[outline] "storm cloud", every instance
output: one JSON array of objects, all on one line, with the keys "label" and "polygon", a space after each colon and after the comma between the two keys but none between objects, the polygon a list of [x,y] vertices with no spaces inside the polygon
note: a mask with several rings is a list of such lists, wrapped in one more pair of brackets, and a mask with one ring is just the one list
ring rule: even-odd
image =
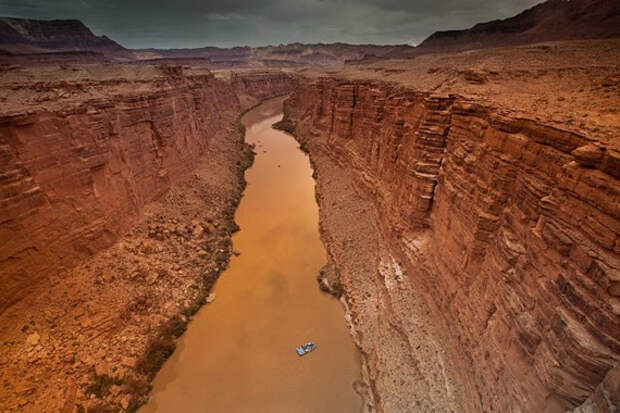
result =
[{"label": "storm cloud", "polygon": [[0,0],[0,16],[42,19],[73,18],[81,20],[99,35],[104,34],[129,48],[161,48],[215,46],[227,47],[243,45],[254,46],[298,42],[310,43],[333,42],[388,44],[417,44],[434,31],[467,28],[478,22],[508,17],[534,5],[541,0],[267,0],[108,0]]}]

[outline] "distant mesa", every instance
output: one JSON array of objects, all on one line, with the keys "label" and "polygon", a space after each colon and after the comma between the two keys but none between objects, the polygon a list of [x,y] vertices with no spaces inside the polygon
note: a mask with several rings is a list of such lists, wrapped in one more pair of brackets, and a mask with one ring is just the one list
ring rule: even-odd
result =
[{"label": "distant mesa", "polygon": [[94,52],[109,56],[131,58],[131,52],[112,40],[105,36],[95,36],[90,29],[78,20],[51,20],[50,21],[10,18],[0,18],[0,49],[15,55],[32,54],[54,52]]},{"label": "distant mesa", "polygon": [[614,38],[620,36],[620,0],[548,0],[513,17],[478,24],[469,29],[442,31],[432,34],[417,47],[406,45],[356,45],[343,43],[319,44],[294,43],[274,46],[221,48],[217,47],[207,47],[188,49],[128,49],[105,36],[97,36],[79,20],[51,20],[47,21],[13,18],[0,18],[0,63],[39,62],[44,63],[68,61],[103,61],[157,63],[168,62],[202,64],[215,68],[256,67],[293,67],[305,65],[321,66],[356,63],[366,63],[393,58],[411,58],[423,53],[452,52],[552,41]]},{"label": "distant mesa", "polygon": [[221,48],[217,47],[208,47],[188,49],[128,49],[105,36],[97,36],[79,20],[51,20],[47,21],[13,18],[0,18],[0,62],[17,63],[37,62],[42,63],[56,63],[73,59],[77,61],[100,61],[165,63],[170,61],[199,63],[218,68],[251,67],[293,67],[303,65],[325,66],[363,60],[368,55],[384,57],[390,54],[406,52],[414,48],[407,45],[382,46],[374,45],[354,45],[342,43],[324,44],[293,44],[252,48],[248,47]]},{"label": "distant mesa", "polygon": [[536,43],[550,41],[573,40],[600,39],[620,37],[620,0],[550,0],[522,12],[514,17],[477,24],[470,29],[460,30],[440,31],[433,34],[420,44],[417,51],[439,51],[452,52],[486,48]]}]

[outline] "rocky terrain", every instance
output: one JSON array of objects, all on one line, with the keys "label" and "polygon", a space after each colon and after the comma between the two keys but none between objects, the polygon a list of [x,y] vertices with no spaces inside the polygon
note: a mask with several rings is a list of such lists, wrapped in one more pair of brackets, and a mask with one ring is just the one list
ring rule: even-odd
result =
[{"label": "rocky terrain", "polygon": [[330,260],[319,275],[320,287],[341,298],[354,339],[363,354],[363,378],[354,385],[363,398],[366,412],[616,412],[620,407],[620,247],[620,39],[617,1],[551,0],[510,19],[481,24],[469,30],[437,33],[419,47],[332,44],[130,51],[74,21],[43,22],[0,18],[0,359],[0,412],[134,411],[148,398],[149,383],[200,306],[216,298],[209,291],[233,252],[230,235],[238,229],[232,218],[244,187],[243,172],[253,157],[237,121],[243,111],[270,97],[289,94],[280,128],[293,133],[314,164],[322,235]]},{"label": "rocky terrain", "polygon": [[506,19],[477,24],[470,29],[442,31],[434,33],[418,46],[416,52],[459,51],[552,41],[612,38],[620,37],[620,4],[615,0],[550,0],[539,4],[515,16]]},{"label": "rocky terrain", "polygon": [[274,46],[221,48],[211,46],[189,49],[127,49],[105,36],[96,36],[79,20],[52,20],[48,21],[0,17],[0,63],[23,64],[57,64],[70,60],[71,53],[83,63],[97,63],[101,61],[192,64],[199,63],[214,69],[261,67],[283,67],[324,66],[354,63],[367,63],[398,58],[415,58],[423,54],[453,52],[555,41],[616,38],[620,37],[620,3],[616,0],[547,0],[513,17],[478,24],[468,29],[440,31],[433,33],[416,48],[407,44],[397,45],[348,44],[344,43],[316,44],[291,43]]},{"label": "rocky terrain", "polygon": [[0,17],[0,49],[9,53],[21,55],[29,55],[50,52],[91,52],[100,54],[127,58],[131,55],[127,49],[105,36],[96,36],[80,20],[35,20]]},{"label": "rocky terrain", "polygon": [[53,20],[47,21],[0,17],[0,63],[21,64],[56,64],[71,60],[67,56],[73,56],[76,60],[80,57],[82,63],[97,63],[103,60],[118,62],[132,62],[194,64],[198,61],[214,69],[250,67],[295,67],[307,65],[320,66],[339,64],[370,58],[380,58],[386,55],[403,54],[414,48],[407,45],[384,46],[372,45],[354,45],[342,43],[324,44],[310,44],[294,43],[285,45],[258,47],[240,47],[230,48],[208,47],[189,49],[127,49],[105,36],[96,36],[79,20]]},{"label": "rocky terrain", "polygon": [[184,69],[180,67],[89,67],[17,69],[0,74],[4,112],[0,124],[0,137],[2,152],[0,266],[3,288],[0,297],[1,354],[0,369],[2,411],[92,411],[131,410],[142,403],[149,392],[148,382],[174,348],[174,339],[182,333],[189,318],[208,299],[210,287],[227,264],[231,249],[230,235],[237,229],[232,219],[244,185],[243,172],[252,159],[236,120],[243,110],[265,98],[287,92],[293,80],[283,73],[213,74],[204,69]]},{"label": "rocky terrain", "polygon": [[292,132],[309,153],[316,168],[322,232],[335,273],[326,275],[326,280],[344,294],[356,339],[364,357],[365,381],[370,393],[368,404],[377,411],[567,411],[612,412],[618,410],[620,343],[618,234],[620,230],[619,210],[619,77],[620,46],[618,40],[554,43],[453,55],[436,55],[417,58],[415,64],[399,61],[325,70],[307,70],[285,106],[285,120],[278,126]]},{"label": "rocky terrain", "polygon": [[342,43],[322,44],[310,44],[294,43],[285,45],[258,47],[254,48],[246,47],[240,47],[228,49],[212,47],[192,49],[179,49],[161,50],[151,49],[135,51],[136,57],[140,59],[167,58],[206,58],[210,59],[212,66],[218,68],[243,67],[283,67],[322,66],[335,65],[354,62],[371,58],[379,59],[388,55],[400,55],[412,51],[413,47],[406,45],[383,46],[373,45],[354,45]]}]

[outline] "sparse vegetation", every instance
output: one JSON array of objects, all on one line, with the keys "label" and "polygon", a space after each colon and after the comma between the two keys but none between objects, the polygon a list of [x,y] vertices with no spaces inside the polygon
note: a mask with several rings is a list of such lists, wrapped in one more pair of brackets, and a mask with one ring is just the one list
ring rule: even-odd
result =
[{"label": "sparse vegetation", "polygon": [[171,318],[161,326],[158,334],[149,340],[144,356],[139,362],[137,367],[138,371],[146,375],[152,379],[163,364],[172,354],[176,346],[175,340],[185,332],[186,328],[186,322],[178,315]]},{"label": "sparse vegetation", "polygon": [[109,390],[112,385],[119,385],[123,384],[123,380],[118,376],[113,377],[106,375],[100,376],[95,376],[93,382],[86,388],[85,393],[88,394],[93,394],[100,399],[104,397],[108,394]]},{"label": "sparse vegetation", "polygon": [[335,282],[337,283],[332,284],[330,293],[337,298],[339,298],[344,294],[344,290],[342,286],[339,282]]},{"label": "sparse vegetation", "polygon": [[215,256],[215,261],[218,265],[219,266],[223,266],[228,260],[229,255],[228,252],[224,251],[219,251]]},{"label": "sparse vegetation", "polygon": [[124,389],[127,393],[135,395],[145,395],[149,393],[151,389],[151,385],[147,381],[142,379],[138,379],[130,376],[125,381]]},{"label": "sparse vegetation", "polygon": [[152,379],[163,364],[168,359],[175,349],[174,339],[170,337],[157,336],[149,340],[145,354],[138,364],[138,370]]},{"label": "sparse vegetation", "polygon": [[118,410],[111,406],[107,405],[102,402],[97,403],[97,404],[90,406],[86,409],[86,413],[116,413]]},{"label": "sparse vegetation", "polygon": [[329,263],[322,267],[317,278],[318,284],[319,282],[319,287],[322,291],[330,294],[339,299],[344,293],[344,289],[339,281],[340,275],[337,270]]}]

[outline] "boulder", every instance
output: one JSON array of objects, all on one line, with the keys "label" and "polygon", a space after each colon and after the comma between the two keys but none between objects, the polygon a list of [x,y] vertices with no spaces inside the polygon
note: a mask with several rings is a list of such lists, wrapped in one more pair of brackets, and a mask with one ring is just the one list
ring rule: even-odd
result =
[{"label": "boulder", "polygon": [[598,146],[591,144],[586,144],[588,145],[581,146],[571,152],[576,159],[578,163],[584,166],[596,168],[600,165],[604,155],[604,149]]},{"label": "boulder", "polygon": [[26,342],[28,346],[34,347],[38,345],[40,340],[40,335],[36,332],[34,332],[27,337]]}]

